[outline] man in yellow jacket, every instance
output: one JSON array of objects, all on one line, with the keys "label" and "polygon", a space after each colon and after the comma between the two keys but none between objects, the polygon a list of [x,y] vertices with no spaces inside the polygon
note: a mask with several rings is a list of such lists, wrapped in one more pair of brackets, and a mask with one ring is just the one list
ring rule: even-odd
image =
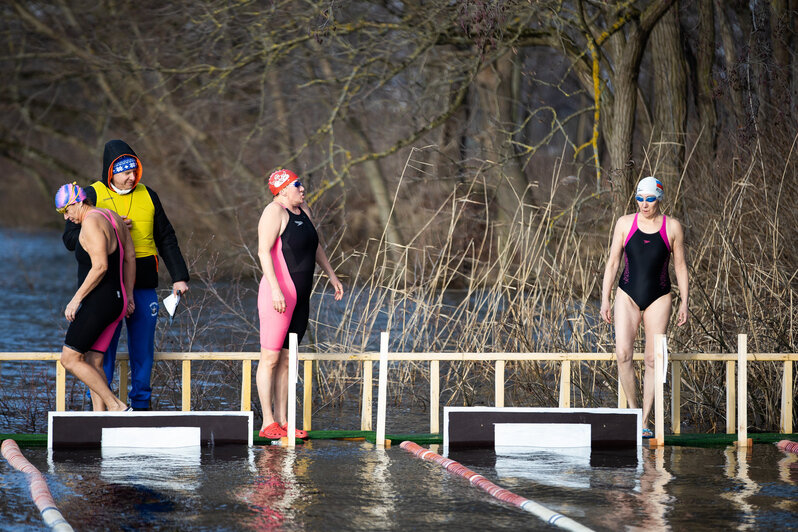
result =
[{"label": "man in yellow jacket", "polygon": [[[130,146],[122,140],[111,140],[105,144],[101,179],[85,189],[87,195],[97,207],[111,209],[121,216],[129,228],[135,249],[136,261],[136,278],[134,288],[135,312],[126,319],[131,372],[130,405],[136,410],[146,410],[150,408],[151,394],[150,384],[154,353],[154,337],[159,306],[157,294],[159,257],[165,262],[173,283],[172,293],[182,293],[188,290],[189,273],[184,259],[180,251],[174,230],[165,213],[157,194],[150,188],[140,183],[143,169],[141,162]],[[121,322],[103,359],[103,367],[110,386],[113,379],[116,353],[121,327]],[[74,251],[79,244],[80,225],[67,221],[63,237],[64,243],[69,250]],[[78,267],[78,283],[80,284],[87,274]]]}]

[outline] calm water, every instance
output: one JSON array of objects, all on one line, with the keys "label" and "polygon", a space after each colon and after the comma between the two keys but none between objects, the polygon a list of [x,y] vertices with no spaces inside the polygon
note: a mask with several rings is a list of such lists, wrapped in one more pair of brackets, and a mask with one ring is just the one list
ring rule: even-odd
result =
[{"label": "calm water", "polygon": [[[60,510],[76,530],[417,530],[545,530],[550,528],[531,514],[499,502],[461,479],[396,447],[383,452],[359,442],[312,441],[292,451],[281,447],[227,448],[148,456],[81,451],[50,455],[44,449],[23,449],[24,453],[45,475]],[[795,459],[768,445],[756,445],[750,455],[732,450],[670,447],[656,452],[645,449],[630,455],[592,455],[587,461],[549,455],[499,456],[487,451],[451,454],[455,459],[498,484],[600,531],[639,527],[645,530],[693,530],[716,529],[783,530],[798,527],[798,472]],[[3,530],[42,530],[41,521],[28,493],[24,477],[4,461],[0,463],[0,520]]]}]

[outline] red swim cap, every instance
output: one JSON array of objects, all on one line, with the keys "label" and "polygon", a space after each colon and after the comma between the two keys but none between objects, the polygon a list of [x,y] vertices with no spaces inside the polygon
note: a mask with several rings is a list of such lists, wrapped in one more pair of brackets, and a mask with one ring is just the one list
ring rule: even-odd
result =
[{"label": "red swim cap", "polygon": [[292,171],[285,169],[281,169],[272,173],[269,178],[268,182],[271,193],[276,196],[281,190],[294,181],[298,180],[298,176]]}]

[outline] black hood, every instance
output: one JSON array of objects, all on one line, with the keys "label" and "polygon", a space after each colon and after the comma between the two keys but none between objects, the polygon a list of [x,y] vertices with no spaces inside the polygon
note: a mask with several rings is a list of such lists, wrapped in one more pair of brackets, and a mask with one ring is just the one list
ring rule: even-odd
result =
[{"label": "black hood", "polygon": [[125,142],[121,140],[110,140],[105,145],[103,156],[103,168],[100,179],[102,183],[109,187],[112,174],[111,168],[115,160],[123,156],[131,156],[136,158],[138,164],[137,169],[137,177],[136,184],[139,184],[142,174],[142,167],[141,162],[132,148]]}]

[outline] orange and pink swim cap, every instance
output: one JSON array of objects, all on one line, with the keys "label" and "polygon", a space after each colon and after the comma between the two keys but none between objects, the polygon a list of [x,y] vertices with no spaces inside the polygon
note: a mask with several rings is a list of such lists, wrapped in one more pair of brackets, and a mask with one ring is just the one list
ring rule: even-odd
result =
[{"label": "orange and pink swim cap", "polygon": [[271,174],[268,181],[269,188],[272,194],[277,196],[281,190],[294,181],[299,179],[295,173],[286,169],[280,169]]}]

